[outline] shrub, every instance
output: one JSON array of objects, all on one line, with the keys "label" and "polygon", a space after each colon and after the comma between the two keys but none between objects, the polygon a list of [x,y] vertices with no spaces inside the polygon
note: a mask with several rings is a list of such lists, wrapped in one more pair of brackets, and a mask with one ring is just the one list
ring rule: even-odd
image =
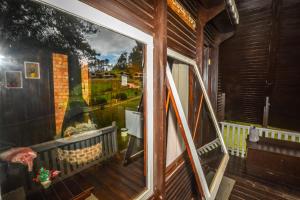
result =
[{"label": "shrub", "polygon": [[99,96],[101,97],[94,97],[93,99],[93,103],[92,101],[93,105],[106,105],[107,103],[107,102],[106,98]]},{"label": "shrub", "polygon": [[111,92],[112,90],[112,88],[107,88],[103,91],[106,92]]},{"label": "shrub", "polygon": [[125,93],[120,93],[116,94],[116,99],[122,100],[126,100],[127,98],[127,94]]}]

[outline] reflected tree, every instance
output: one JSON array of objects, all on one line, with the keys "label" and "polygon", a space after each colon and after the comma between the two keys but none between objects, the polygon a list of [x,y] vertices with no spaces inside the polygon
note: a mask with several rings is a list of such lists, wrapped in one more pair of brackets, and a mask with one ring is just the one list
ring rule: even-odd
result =
[{"label": "reflected tree", "polygon": [[[22,48],[24,45],[37,46],[50,49],[54,51],[64,51],[76,55],[89,61],[89,62],[93,62],[97,59],[95,50],[91,48],[85,37],[88,34],[96,33],[99,29],[97,26],[76,17],[71,16],[47,6],[26,0],[0,0],[0,34],[1,42],[0,40],[1,47],[0,51],[6,52],[10,50]],[[6,47],[10,47],[7,49],[3,49]]]},{"label": "reflected tree", "polygon": [[134,68],[140,68],[143,64],[143,44],[136,41],[136,46],[133,48],[131,53],[129,54],[128,59],[130,65]]}]

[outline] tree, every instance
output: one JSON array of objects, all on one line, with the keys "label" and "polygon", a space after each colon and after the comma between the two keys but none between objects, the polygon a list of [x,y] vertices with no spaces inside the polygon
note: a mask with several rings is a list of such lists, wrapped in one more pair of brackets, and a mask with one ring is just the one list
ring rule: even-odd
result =
[{"label": "tree", "polygon": [[77,17],[72,16],[63,12],[42,4],[26,0],[0,0],[0,39],[1,37],[0,46],[5,47],[4,53],[8,53],[11,51],[21,49],[25,46],[32,46],[50,49],[51,51],[67,52],[76,55],[80,58],[84,58],[90,62],[95,62],[96,58],[96,53],[88,43],[85,36],[88,34],[96,33],[98,30],[97,26],[83,20]]},{"label": "tree", "polygon": [[133,48],[131,53],[130,53],[128,58],[129,62],[130,65],[135,69],[141,68],[143,64],[143,44],[136,41],[136,43],[137,45]]},{"label": "tree", "polygon": [[104,61],[104,64],[107,65],[109,64],[109,59],[106,58]]},{"label": "tree", "polygon": [[123,52],[118,59],[117,64],[116,62],[115,68],[120,69],[126,69],[128,65],[127,60],[127,52]]}]

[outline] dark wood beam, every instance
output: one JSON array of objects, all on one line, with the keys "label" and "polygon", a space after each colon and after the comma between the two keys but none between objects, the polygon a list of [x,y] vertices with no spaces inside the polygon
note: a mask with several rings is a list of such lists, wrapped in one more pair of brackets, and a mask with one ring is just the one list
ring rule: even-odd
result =
[{"label": "dark wood beam", "polygon": [[188,121],[190,129],[193,130],[194,128],[194,118],[195,114],[194,97],[194,85],[195,83],[193,70],[190,67],[189,69],[189,103],[188,110],[189,108],[188,113]]},{"label": "dark wood beam", "polygon": [[165,199],[165,181],[166,159],[166,140],[167,136],[166,131],[166,110],[165,106],[166,98],[166,70],[165,70],[167,63],[167,0],[155,0],[154,3],[154,64],[154,132],[154,196],[155,199]]},{"label": "dark wood beam", "polygon": [[224,1],[221,1],[223,2],[211,8],[204,8],[203,6],[199,6],[198,11],[198,22],[203,24],[204,25],[209,21],[212,19],[224,10],[226,5]]},{"label": "dark wood beam", "polygon": [[196,62],[199,69],[202,74],[203,62],[203,58],[204,38],[204,28],[207,22],[214,18],[216,16],[225,9],[225,2],[223,2],[219,4],[218,5],[211,8],[207,9],[202,6],[199,6],[198,13],[196,33]]},{"label": "dark wood beam", "polygon": [[232,37],[233,36],[235,32],[233,31],[226,33],[219,33],[216,37],[215,43],[214,46],[217,47],[223,42],[228,39]]}]

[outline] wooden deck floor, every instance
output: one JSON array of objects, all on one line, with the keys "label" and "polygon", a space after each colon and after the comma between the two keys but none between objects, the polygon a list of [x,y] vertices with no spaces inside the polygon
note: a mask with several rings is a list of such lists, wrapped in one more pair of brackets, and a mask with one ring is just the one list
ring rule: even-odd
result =
[{"label": "wooden deck floor", "polygon": [[[33,200],[37,199],[41,200],[45,199],[58,200],[64,200],[71,199],[78,194],[80,190],[88,190],[93,187],[92,193],[99,199],[104,200],[132,199],[145,189],[145,178],[143,172],[143,159],[141,158],[126,167],[122,166],[121,159],[114,158],[110,160],[82,171],[82,172],[64,180],[63,184],[68,185],[68,190],[63,190],[62,183],[56,184],[46,192],[34,195],[27,199]],[[230,200],[300,200],[300,190],[285,185],[281,185],[277,183],[272,183],[265,180],[247,175],[245,168],[245,163],[243,159],[237,157],[231,156],[224,176],[226,176],[236,180],[236,182],[230,197]]]},{"label": "wooden deck floor", "polygon": [[237,181],[236,182],[230,197],[231,200],[300,200],[300,188],[293,188],[292,186],[282,185],[279,183],[269,182],[260,178],[251,176],[246,173],[245,166],[245,160],[238,157],[231,156],[225,174],[225,176],[229,177]]},{"label": "wooden deck floor", "polygon": [[82,172],[78,175],[85,179],[89,184],[93,185],[94,189],[93,193],[97,198],[102,200],[111,199],[115,200],[122,199],[131,199],[135,197],[139,194],[144,190],[146,185],[145,182],[144,172],[143,158],[141,158],[134,162],[133,162],[126,167],[122,165],[121,160],[117,159],[112,160],[99,166],[95,166],[88,169]]},{"label": "wooden deck floor", "polygon": [[144,167],[143,162],[143,158],[140,158],[127,166],[123,166],[120,158],[114,158],[97,165],[93,166],[77,174],[55,184],[50,188],[46,190],[41,190],[33,195],[26,198],[32,200],[44,200],[48,199],[55,200],[60,200],[77,199],[76,196],[78,196],[81,191],[86,191],[93,190],[90,192],[100,200],[123,200],[132,199],[141,193],[145,188],[145,178],[143,172]]}]

